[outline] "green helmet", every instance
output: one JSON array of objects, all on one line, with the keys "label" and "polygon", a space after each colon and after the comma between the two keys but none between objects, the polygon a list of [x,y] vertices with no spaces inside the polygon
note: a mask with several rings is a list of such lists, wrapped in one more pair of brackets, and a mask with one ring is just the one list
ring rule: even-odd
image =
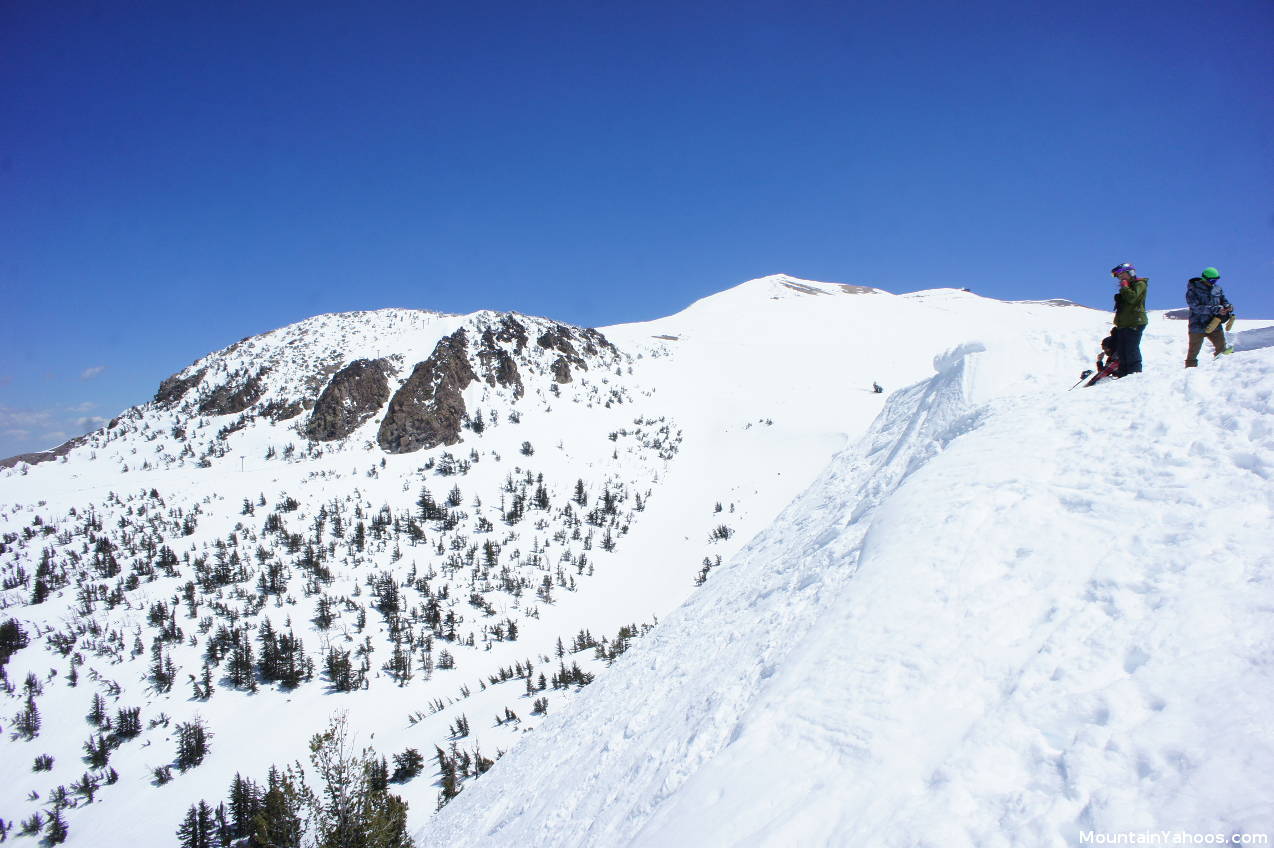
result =
[{"label": "green helmet", "polygon": [[1216,281],[1221,277],[1220,272],[1214,267],[1206,267],[1201,273],[1201,277],[1210,281]]}]

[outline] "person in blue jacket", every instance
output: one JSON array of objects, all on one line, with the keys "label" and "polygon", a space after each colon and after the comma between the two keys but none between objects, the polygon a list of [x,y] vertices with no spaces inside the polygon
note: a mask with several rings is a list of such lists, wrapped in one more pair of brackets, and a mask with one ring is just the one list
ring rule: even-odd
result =
[{"label": "person in blue jacket", "polygon": [[1186,291],[1186,300],[1189,308],[1188,347],[1185,368],[1198,367],[1197,357],[1206,338],[1214,346],[1214,356],[1232,353],[1234,348],[1227,346],[1222,325],[1233,313],[1233,308],[1219,285],[1220,273],[1215,267],[1208,267],[1203,270],[1200,276],[1190,279]]}]

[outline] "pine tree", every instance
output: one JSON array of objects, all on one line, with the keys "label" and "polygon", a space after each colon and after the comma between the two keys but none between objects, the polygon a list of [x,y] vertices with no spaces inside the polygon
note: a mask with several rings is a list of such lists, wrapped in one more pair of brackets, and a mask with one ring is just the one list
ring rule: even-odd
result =
[{"label": "pine tree", "polygon": [[301,848],[306,829],[306,823],[302,814],[305,807],[313,805],[313,796],[301,776],[290,771],[282,772],[272,767],[268,775],[266,792],[262,798],[260,807],[252,821],[252,844],[274,848]]},{"label": "pine tree", "polygon": [[356,687],[352,664],[349,651],[341,651],[333,647],[329,647],[326,659],[326,669],[329,680],[336,691],[345,692],[353,691]]},{"label": "pine tree", "polygon": [[231,826],[228,820],[225,805],[224,803],[219,803],[215,811],[214,822],[214,835],[218,848],[229,848],[233,839]]},{"label": "pine tree", "polygon": [[277,641],[279,657],[279,681],[286,689],[294,689],[303,682],[311,679],[313,675],[314,663],[306,654],[302,640],[297,638],[289,626],[288,632],[279,636]]},{"label": "pine tree", "polygon": [[95,693],[93,697],[90,711],[86,718],[93,725],[100,727],[107,717],[107,706],[105,700],[100,693]]},{"label": "pine tree", "polygon": [[68,827],[60,809],[55,808],[49,815],[45,835],[46,842],[51,845],[60,844],[66,840],[68,833]]},{"label": "pine tree", "polygon": [[197,804],[191,806],[177,831],[181,848],[213,848],[214,844],[215,829],[213,811],[205,801],[201,800]]},{"label": "pine tree", "polygon": [[105,735],[100,733],[90,737],[84,744],[83,748],[86,753],[86,760],[92,767],[100,769],[107,766],[111,749],[110,739]]},{"label": "pine tree", "polygon": [[356,752],[348,732],[346,715],[335,717],[326,732],[313,736],[310,743],[311,759],[317,774],[323,779],[322,797],[314,805],[317,843],[320,848],[344,848],[350,846],[373,848],[410,848],[411,843],[406,831],[406,802],[377,787],[379,773],[369,748]]},{"label": "pine tree", "polygon": [[139,706],[132,708],[119,708],[114,725],[114,733],[117,738],[128,739],[138,736],[142,731]]},{"label": "pine tree", "polygon": [[200,764],[206,756],[209,750],[209,741],[212,735],[207,729],[202,719],[197,717],[190,722],[179,724],[176,729],[177,737],[177,755],[174,764],[182,771],[186,771]]},{"label": "pine tree", "polygon": [[420,517],[422,522],[430,522],[436,518],[439,510],[428,488],[423,486],[421,492],[416,502],[420,509]]},{"label": "pine tree", "polygon": [[74,784],[74,789],[79,795],[85,799],[86,803],[92,803],[96,792],[100,785],[98,779],[88,773],[84,773],[78,782]]},{"label": "pine tree", "polygon": [[0,667],[4,666],[12,655],[29,644],[29,638],[18,620],[11,618],[0,624]]},{"label": "pine tree", "polygon": [[15,728],[20,735],[24,736],[29,740],[35,738],[39,733],[41,725],[41,717],[35,699],[34,693],[28,692],[26,698],[26,703],[22,711],[15,716],[13,721]]},{"label": "pine tree", "polygon": [[414,748],[408,748],[400,754],[393,755],[395,767],[391,780],[396,783],[406,782],[422,772],[424,764],[424,756]]},{"label": "pine tree", "polygon": [[158,692],[165,692],[170,691],[176,677],[176,670],[172,658],[164,653],[162,641],[158,636],[152,644],[152,660],[149,677]]},{"label": "pine tree", "polygon": [[202,668],[200,688],[200,697],[204,700],[209,699],[214,689],[212,678],[212,668],[206,660]]},{"label": "pine tree", "polygon": [[236,773],[229,790],[230,822],[230,834],[233,839],[247,838],[251,833],[253,821],[263,808],[263,793],[258,785]]},{"label": "pine tree", "polygon": [[370,793],[383,793],[388,791],[389,778],[388,763],[384,757],[368,759],[365,764],[367,785]]},{"label": "pine tree", "polygon": [[437,807],[440,809],[456,796],[460,791],[455,759],[447,755],[441,748],[436,746],[436,758],[439,764],[439,770],[441,775],[440,784],[440,793]]},{"label": "pine tree", "polygon": [[252,645],[245,631],[236,628],[232,635],[233,643],[230,648],[227,668],[228,676],[232,685],[238,688],[256,692],[256,681]]},{"label": "pine tree", "polygon": [[268,683],[276,681],[279,677],[280,660],[276,634],[268,617],[263,617],[259,628],[260,658],[257,668],[262,679]]}]

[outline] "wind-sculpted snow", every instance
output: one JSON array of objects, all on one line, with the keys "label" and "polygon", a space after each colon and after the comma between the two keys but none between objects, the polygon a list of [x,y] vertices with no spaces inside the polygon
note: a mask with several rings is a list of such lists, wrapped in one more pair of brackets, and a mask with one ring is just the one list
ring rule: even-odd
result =
[{"label": "wind-sculpted snow", "polygon": [[[1190,783],[1201,768],[1258,776],[1267,764],[1249,705],[1256,689],[1236,688],[1223,733],[1197,733],[1205,669],[1227,684],[1237,663],[1261,670],[1263,592],[1270,502],[1269,356],[1257,321],[1240,322],[1235,353],[1183,375],[1184,325],[1154,317],[1144,340],[1146,375],[1067,394],[1108,328],[1106,313],[1046,304],[1008,304],[952,289],[903,295],[779,276],[749,282],[660,320],[592,331],[518,314],[445,315],[407,310],[321,316],[214,352],[165,382],[155,397],[74,443],[0,469],[0,723],[0,817],[29,831],[60,806],[74,845],[169,845],[185,810],[223,800],[236,773],[252,781],[300,759],[337,710],[376,754],[424,766],[393,781],[424,844],[926,844],[939,838],[889,835],[880,823],[896,815],[908,834],[956,832],[950,843],[1050,845],[1076,821],[1112,822],[1108,808],[1164,810],[1192,790],[1195,810],[1256,810],[1256,795],[1224,782]],[[418,371],[419,393],[403,424],[444,423],[460,443],[387,454],[376,441],[385,417]],[[1101,662],[1163,702],[1137,738]],[[198,721],[213,735],[211,752],[184,772],[173,746]],[[1247,641],[1242,654],[1215,634],[1223,603]],[[1206,753],[1243,737],[1252,767]],[[1158,640],[1139,630],[1152,607],[1174,635]],[[445,337],[456,341],[448,367],[424,367]],[[1107,759],[1136,745],[1132,778]],[[1041,650],[1050,663],[1041,682],[1027,666]],[[1181,645],[1203,634],[1198,662]],[[1168,778],[1189,763],[1176,796]],[[1107,737],[1084,721],[1105,714]]]},{"label": "wind-sculpted snow", "polygon": [[1131,831],[1274,835],[1274,730],[1265,717],[1273,691],[1274,487],[1273,351],[1234,355],[1210,369],[1148,373],[1080,392],[999,396],[977,403],[1007,366],[991,351],[944,358],[943,373],[894,395],[863,442],[846,452],[762,534],[602,680],[418,833],[422,845],[677,845],[1070,846]]},{"label": "wind-sculpted snow", "polygon": [[1274,347],[1274,327],[1264,327],[1235,333],[1232,339],[1233,347],[1237,350],[1254,350],[1262,348]]}]

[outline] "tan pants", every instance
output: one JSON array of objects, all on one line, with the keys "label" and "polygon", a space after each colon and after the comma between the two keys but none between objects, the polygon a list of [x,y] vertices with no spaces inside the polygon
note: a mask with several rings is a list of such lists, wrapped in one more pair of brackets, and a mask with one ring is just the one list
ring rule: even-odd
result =
[{"label": "tan pants", "polygon": [[1202,347],[1205,338],[1212,343],[1216,354],[1220,354],[1226,347],[1224,331],[1219,327],[1209,333],[1188,333],[1189,339],[1187,357],[1185,361],[1185,368],[1197,367],[1198,363],[1197,357]]}]

